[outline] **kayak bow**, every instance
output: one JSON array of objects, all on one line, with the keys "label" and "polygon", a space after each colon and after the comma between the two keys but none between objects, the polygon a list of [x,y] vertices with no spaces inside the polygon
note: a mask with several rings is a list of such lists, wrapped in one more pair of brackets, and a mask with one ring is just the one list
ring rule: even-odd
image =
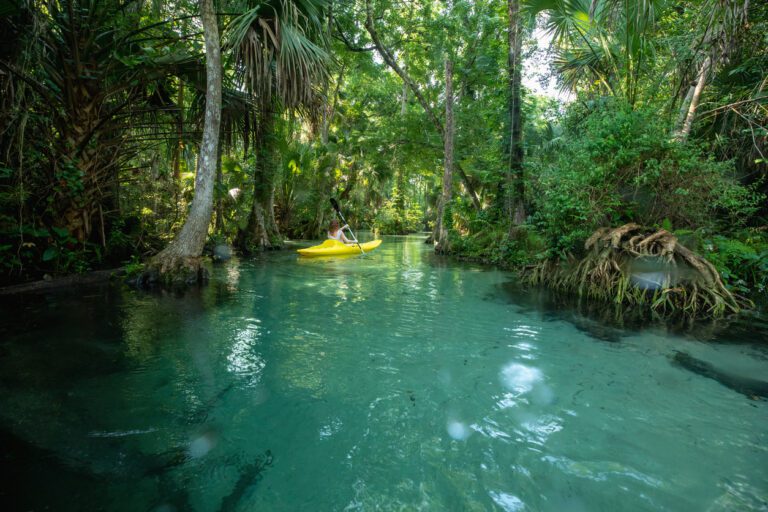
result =
[{"label": "kayak bow", "polygon": [[333,256],[355,254],[360,252],[361,249],[364,252],[369,252],[375,249],[381,244],[382,240],[375,240],[357,245],[347,245],[338,240],[328,239],[319,245],[297,250],[298,253],[303,256]]}]

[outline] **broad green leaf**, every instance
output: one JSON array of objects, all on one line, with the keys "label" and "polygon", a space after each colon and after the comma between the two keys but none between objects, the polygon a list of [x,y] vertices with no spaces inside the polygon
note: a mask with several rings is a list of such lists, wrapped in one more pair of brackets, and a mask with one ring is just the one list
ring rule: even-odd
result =
[{"label": "broad green leaf", "polygon": [[59,253],[58,248],[54,247],[48,247],[42,256],[42,261],[49,261],[57,257]]}]

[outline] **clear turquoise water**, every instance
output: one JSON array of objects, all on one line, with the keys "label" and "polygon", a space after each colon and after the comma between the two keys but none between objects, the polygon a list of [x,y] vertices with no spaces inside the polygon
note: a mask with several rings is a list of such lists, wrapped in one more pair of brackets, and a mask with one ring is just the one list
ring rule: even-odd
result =
[{"label": "clear turquoise water", "polygon": [[662,326],[625,329],[608,326],[511,286],[512,274],[435,257],[418,237],[392,237],[366,258],[300,260],[290,251],[215,266],[209,287],[182,296],[98,287],[81,291],[3,299],[0,329],[0,438],[5,478],[0,487],[0,500],[20,509],[160,511],[333,510],[729,511],[768,510],[768,405],[672,363],[674,351],[683,351],[730,374],[768,381],[768,340],[762,319],[713,335],[675,335]]}]

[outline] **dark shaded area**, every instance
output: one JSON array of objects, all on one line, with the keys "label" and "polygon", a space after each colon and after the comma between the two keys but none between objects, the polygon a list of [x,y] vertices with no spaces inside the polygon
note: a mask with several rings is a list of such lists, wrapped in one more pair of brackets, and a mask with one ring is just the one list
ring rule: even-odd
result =
[{"label": "dark shaded area", "polygon": [[247,494],[249,490],[255,486],[261,479],[265,470],[273,464],[273,457],[270,450],[266,450],[263,454],[256,457],[253,462],[244,467],[241,471],[240,476],[231,493],[223,499],[220,509],[221,512],[228,512],[236,510],[237,506]]},{"label": "dark shaded area", "polygon": [[[73,391],[80,382],[140,370],[141,361],[128,355],[125,340],[126,329],[130,329],[143,340],[148,350],[163,342],[168,331],[183,328],[184,322],[206,314],[228,300],[231,293],[224,283],[177,293],[160,290],[136,294],[117,282],[100,282],[0,296],[0,390],[12,394],[17,390],[41,389],[51,398],[41,419],[70,426],[73,422],[96,426],[102,423],[99,417],[90,417],[90,407],[81,408],[82,390]],[[106,510],[118,487],[122,493],[131,482],[149,478],[157,483],[159,506],[166,510],[191,510],[185,485],[176,480],[177,471],[191,460],[187,446],[176,446],[160,453],[143,453],[132,438],[76,438],[60,446],[40,444],[33,434],[14,430],[10,418],[5,418],[6,425],[0,425],[0,468],[4,477],[0,481],[0,510]],[[175,411],[184,425],[201,425],[235,384],[229,383],[197,408]],[[137,308],[141,313],[140,321],[135,324]],[[115,400],[126,399],[115,394]]]},{"label": "dark shaded area", "polygon": [[27,336],[30,332],[48,329],[54,325],[63,332],[73,326],[77,327],[76,331],[86,336],[91,335],[100,339],[113,337],[117,340],[121,340],[122,333],[119,328],[122,315],[121,307],[126,303],[120,285],[107,282],[100,282],[62,288],[54,290],[40,290],[33,293],[28,293],[0,296],[0,340],[6,340],[11,336],[26,336],[28,343],[44,343],[46,338]]},{"label": "dark shaded area", "polygon": [[186,450],[182,448],[175,448],[173,449],[159,454],[151,459],[147,460],[144,475],[149,476],[159,476],[174,468],[178,467],[188,462],[191,458]]},{"label": "dark shaded area", "polygon": [[[31,387],[59,390],[61,383],[109,375],[125,371],[130,363],[125,359],[122,323],[122,310],[124,300],[118,287],[107,284],[59,290],[56,294],[27,294],[0,298],[0,383],[10,388]],[[22,373],[13,368],[24,368]]]},{"label": "dark shaded area", "polygon": [[0,295],[9,296],[25,293],[43,293],[63,288],[67,288],[100,283],[125,276],[125,271],[123,267],[111,269],[94,271],[83,274],[75,274],[54,279],[48,280],[41,280],[9,286],[0,287]]},{"label": "dark shaded area", "polygon": [[[107,502],[109,483],[91,474],[65,464],[53,452],[36,446],[20,438],[10,431],[0,428],[0,472],[3,476],[0,480],[0,510],[8,511],[21,510],[57,510],[78,508],[82,510],[105,510],[103,504]],[[54,481],[58,484],[50,487],[45,483]]]},{"label": "dark shaded area", "polygon": [[203,404],[201,408],[193,412],[188,416],[187,421],[192,424],[202,424],[207,421],[210,413],[216,408],[223,398],[230,390],[234,388],[234,383],[231,382]]},{"label": "dark shaded area", "polygon": [[[627,307],[617,304],[606,304],[588,300],[542,288],[526,288],[514,280],[500,285],[499,297],[520,307],[522,313],[540,314],[545,321],[567,321],[579,330],[598,340],[610,342],[619,342],[623,337],[650,329],[675,336],[681,336],[707,342],[748,344],[768,348],[768,316],[758,311],[744,313],[726,318],[694,321],[688,318],[662,318],[644,308]],[[498,300],[498,297],[489,297],[489,300]]]},{"label": "dark shaded area", "polygon": [[729,388],[754,400],[761,398],[768,398],[768,382],[761,381],[730,374],[719,370],[707,362],[698,359],[685,352],[676,352],[673,358],[673,363],[683,368],[706,378],[712,379]]}]

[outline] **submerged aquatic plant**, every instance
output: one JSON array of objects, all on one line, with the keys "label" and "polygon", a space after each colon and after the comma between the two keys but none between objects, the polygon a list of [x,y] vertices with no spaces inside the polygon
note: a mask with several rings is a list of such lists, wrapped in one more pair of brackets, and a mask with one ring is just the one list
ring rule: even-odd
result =
[{"label": "submerged aquatic plant", "polygon": [[753,307],[751,301],[730,292],[725,286],[716,268],[709,262],[681,244],[675,235],[663,229],[645,228],[632,222],[617,228],[599,228],[585,242],[586,255],[580,260],[545,260],[526,273],[526,281],[530,284],[541,285],[595,299],[627,305],[644,305],[662,316],[718,317]]}]

